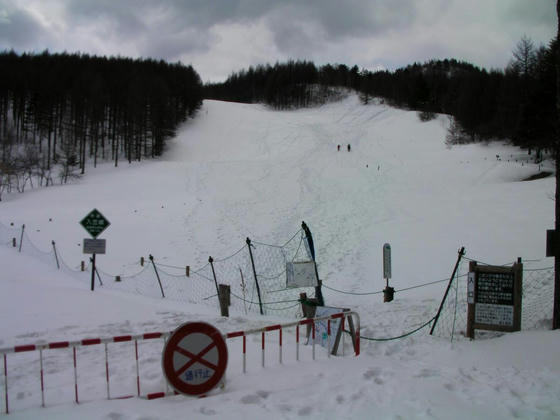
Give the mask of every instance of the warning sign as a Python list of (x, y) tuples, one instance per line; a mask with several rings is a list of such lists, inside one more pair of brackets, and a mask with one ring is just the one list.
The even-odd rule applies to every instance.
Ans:
[(228, 356), (226, 343), (220, 331), (211, 325), (203, 322), (190, 322), (182, 325), (173, 332), (163, 349), (162, 364), (164, 375), (173, 389), (182, 394), (189, 395), (199, 395), (208, 392), (221, 382), (226, 369)]

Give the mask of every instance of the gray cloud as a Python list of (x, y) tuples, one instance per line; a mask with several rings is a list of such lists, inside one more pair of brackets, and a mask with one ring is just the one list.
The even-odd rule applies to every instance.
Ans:
[(0, 1), (0, 48), (5, 49), (9, 49), (17, 47), (24, 49), (29, 49), (34, 47), (38, 39), (50, 40), (50, 36), (43, 27), (40, 22), (29, 13), (24, 10), (16, 9), (12, 8), (7, 2)]
[(0, 0), (0, 46), (18, 50), (41, 49), (77, 51), (111, 55), (145, 56), (192, 63), (205, 80), (205, 74), (212, 74), (212, 80), (253, 64), (280, 61), (290, 58), (310, 59), (320, 63), (342, 63), (364, 67), (384, 66), (392, 68), (433, 58), (454, 57), (487, 67), (505, 67), (515, 44), (524, 34), (535, 40), (536, 44), (547, 43), (555, 34), (555, 4), (551, 1), (531, 0), (345, 0), (161, 0)]

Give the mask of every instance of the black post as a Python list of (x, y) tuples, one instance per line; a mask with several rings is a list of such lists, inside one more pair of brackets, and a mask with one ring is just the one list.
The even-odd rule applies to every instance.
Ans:
[(249, 238), (247, 236), (246, 243), (247, 243), (251, 261), (254, 278), (257, 290), (258, 299), (259, 299), (260, 314), (263, 315), (263, 310), (261, 297), (259, 283), (258, 283), (256, 271), (252, 252), (251, 247), (251, 242)]
[(60, 269), (59, 261), (58, 259), (55, 243), (54, 239), (52, 242), (52, 244), (53, 248), (56, 261), (57, 265), (57, 268)]
[(210, 255), (209, 260), (208, 260), (211, 266), (213, 277), (215, 284), (216, 290), (219, 298), (220, 295), (216, 276), (214, 267), (213, 262), (214, 261), (212, 257)]
[(445, 302), (451, 285), (454, 278), (460, 262), (465, 253), (464, 247), (460, 247), (462, 248), (458, 252), (458, 257), (452, 274), (446, 289), (445, 293), (441, 302), (437, 313), (434, 320), (432, 327), (430, 331), (430, 335), (432, 335)]
[(22, 226), (21, 237), (20, 235), (19, 251), (17, 252), (21, 252), (22, 246), (23, 237), (24, 233), (25, 225), (24, 223)]
[(97, 276), (99, 282), (102, 287), (103, 285), (103, 283), (100, 276), (98, 271), (96, 267), (95, 269), (95, 272)]
[(150, 261), (151, 261), (156, 274), (156, 275), (163, 298), (165, 298), (164, 292), (159, 275), (159, 274), (155, 265), (153, 256), (150, 253), (149, 257)]
[(96, 254), (92, 254), (91, 260), (92, 264), (91, 281), (91, 291), (94, 291), (94, 287), (95, 271), (96, 271), (95, 264), (95, 260)]
[[(555, 224), (556, 234), (560, 236), (560, 135), (557, 131), (557, 138), (554, 146), (555, 152), (556, 181), (555, 192)], [(552, 327), (554, 329), (560, 329), (560, 256), (557, 252), (555, 256), (554, 285), (554, 297)], [(556, 61), (555, 59), (556, 79), (556, 123), (560, 124), (560, 48), (556, 47)], [(556, 6), (557, 22), (557, 43), (560, 39), (560, 0), (557, 0)]]
[(304, 230), (311, 255), (313, 260), (315, 264), (315, 271), (318, 283), (318, 284), (315, 288), (315, 295), (318, 302), (318, 306), (324, 306), (324, 300), (321, 287), (322, 286), (322, 282), (319, 278), (316, 262), (313, 238), (311, 232), (309, 228), (303, 220), (302, 222), (302, 229)]

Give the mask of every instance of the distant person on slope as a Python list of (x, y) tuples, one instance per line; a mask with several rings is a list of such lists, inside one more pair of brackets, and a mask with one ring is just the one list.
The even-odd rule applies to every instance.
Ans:
[(340, 143), (337, 147), (337, 151), (340, 151), (340, 146), (341, 148)]
[(350, 152), (351, 151), (351, 147), (349, 143), (347, 146), (347, 151)]

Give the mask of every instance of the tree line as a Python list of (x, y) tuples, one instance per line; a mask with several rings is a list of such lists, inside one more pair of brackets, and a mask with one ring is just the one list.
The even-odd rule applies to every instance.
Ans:
[(0, 52), (0, 198), (3, 191), (22, 190), (34, 181), (42, 185), (48, 185), (58, 178), (64, 184), (69, 178), (84, 174), (87, 165), (96, 166), (99, 161), (113, 161), (116, 167), (121, 160), (131, 162), (160, 155), (164, 149), (166, 140), (174, 135), (178, 124), (193, 116), (202, 104), (202, 84), (199, 76), (192, 67), (155, 60), (89, 56), (85, 54), (51, 54), (47, 51), (40, 54), (18, 54), (12, 51)]
[(313, 105), (332, 93), (328, 88), (343, 87), (357, 90), (365, 104), (373, 97), (380, 97), (392, 105), (418, 111), (421, 119), (426, 120), (433, 118), (436, 112), (453, 116), (448, 138), (449, 143), (461, 143), (500, 138), (508, 138), (515, 144), (525, 148), (545, 149), (551, 147), (555, 134), (555, 87), (556, 81), (555, 58), (557, 41), (553, 41), (547, 46), (535, 47), (531, 40), (525, 37), (520, 40), (513, 52), (511, 63), (504, 70), (494, 69), (489, 71), (455, 59), (434, 60), (421, 64), (417, 63), (392, 71), (377, 71), (359, 70), (357, 66), (350, 68), (344, 64), (317, 66), (308, 61), (292, 61), (282, 64), (256, 66), (233, 74), (223, 83), (205, 85), (205, 98), (255, 103), (265, 103), (277, 109), (282, 109)]

